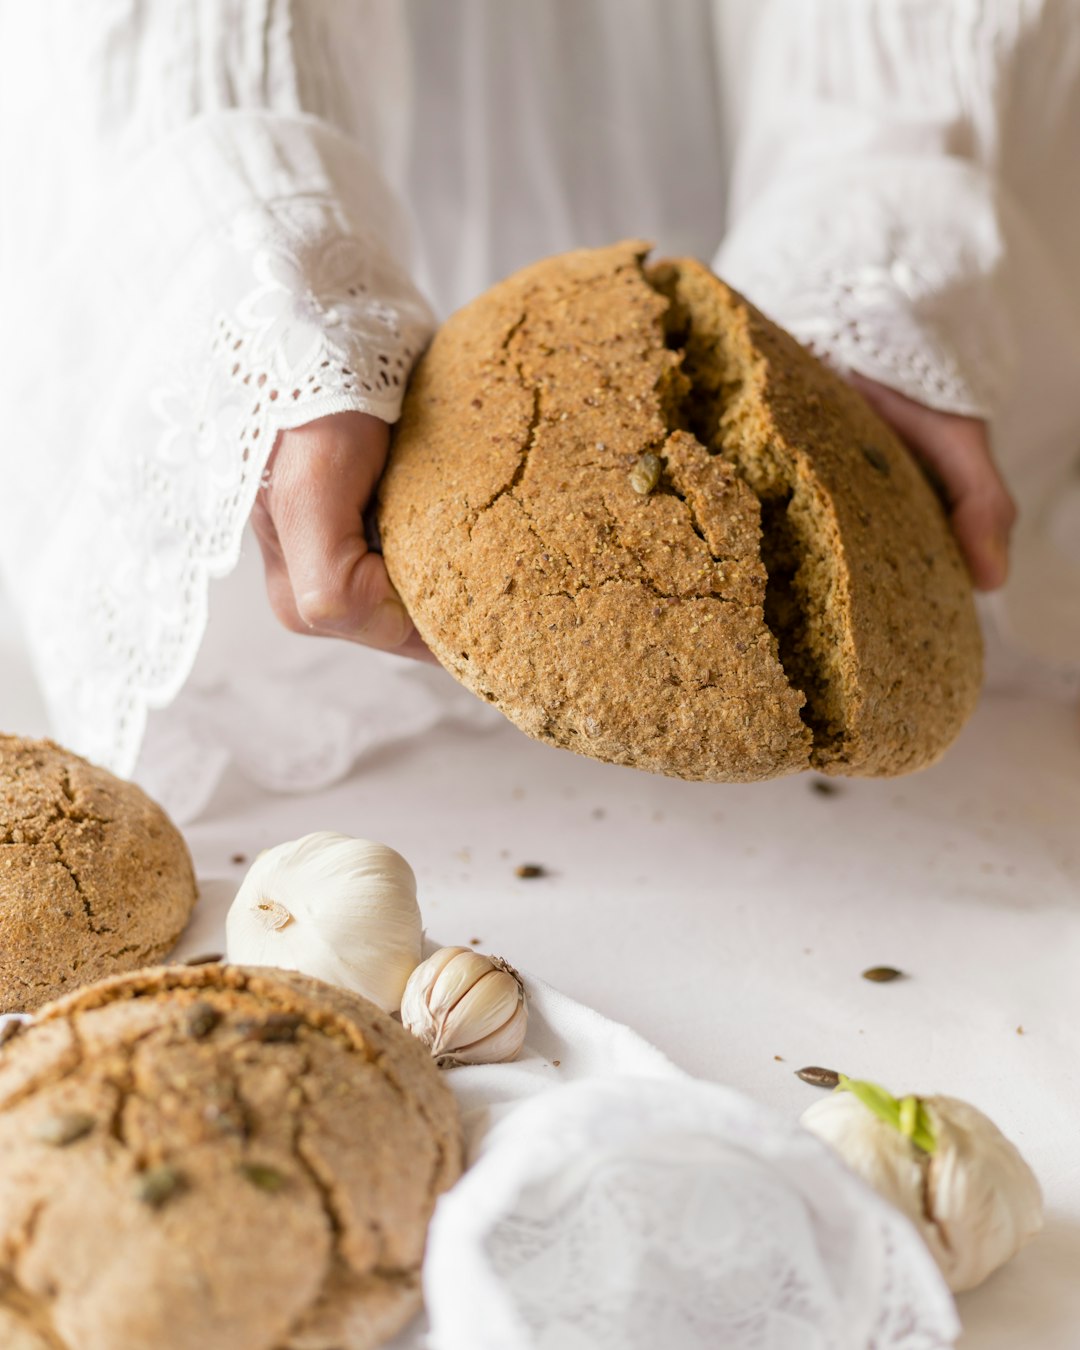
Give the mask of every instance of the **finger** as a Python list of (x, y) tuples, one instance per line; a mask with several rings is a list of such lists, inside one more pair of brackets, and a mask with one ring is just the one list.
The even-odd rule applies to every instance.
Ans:
[(976, 584), (983, 589), (995, 589), (1007, 579), (1009, 538), (1016, 518), (1015, 505), (994, 463), (985, 434), (972, 433), (968, 428), (956, 427), (947, 443), (933, 433), (918, 440), (908, 439), (914, 451), (934, 472), (950, 510), (951, 522)]
[(851, 379), (877, 411), (897, 430), (931, 476), (950, 509), (950, 521), (976, 586), (987, 591), (1001, 586), (1007, 578), (1009, 540), (1017, 514), (1015, 504), (992, 456), (985, 424), (979, 419), (942, 413), (923, 406), (894, 391), (854, 375)]
[(983, 591), (992, 591), (1002, 586), (1007, 579), (1009, 568), (1008, 542), (1011, 519), (1005, 506), (998, 500), (969, 496), (959, 502), (951, 513), (951, 522), (964, 554), (976, 586)]
[(389, 433), (386, 424), (365, 414), (351, 413), (327, 417), (283, 435), (275, 457), (268, 497), (268, 508), (290, 581), (296, 609), (309, 629), (321, 634), (343, 637), (386, 650), (417, 650), (416, 631), (388, 577), (381, 557), (368, 551), (361, 515), (385, 463)]
[[(280, 623), (291, 632), (311, 636), (341, 636), (314, 628), (302, 617), (296, 605), (292, 586), (276, 531), (266, 506), (258, 502), (253, 510), (251, 520), (263, 560), (266, 588), (272, 611)], [(405, 642), (394, 653), (439, 666), (438, 660), (414, 630)]]
[(320, 629), (352, 624), (359, 618), (350, 584), (368, 551), (362, 528), (362, 512), (385, 462), (388, 432), (385, 424), (365, 415), (353, 413), (328, 417), (283, 433), (275, 451), (266, 503), (292, 582), (298, 608), (310, 625)]
[(265, 581), (268, 598), (272, 611), (277, 619), (288, 631), (302, 635), (310, 634), (311, 630), (297, 610), (287, 572), (282, 565), (275, 563), (265, 563)]
[(1002, 586), (1008, 577), (1010, 535), (1016, 519), (1016, 506), (985, 445), (957, 446), (948, 454), (941, 453), (935, 446), (923, 444), (922, 452), (942, 483), (945, 497), (951, 508), (951, 523), (977, 586), (985, 591)]
[[(384, 647), (383, 650), (392, 650), (396, 654), (427, 662), (436, 665), (441, 664), (426, 645), (410, 619), (409, 624), (409, 633), (404, 642), (396, 647)], [(393, 602), (405, 612), (400, 600), (385, 569), (385, 563), (380, 555), (369, 553), (367, 556), (373, 569), (377, 568), (382, 571), (383, 577), (380, 586), (388, 594), (393, 597)], [(356, 639), (370, 646), (379, 645), (369, 641), (364, 636)]]
[(312, 631), (299, 615), (293, 596), (292, 588), (276, 534), (265, 505), (258, 501), (252, 511), (251, 522), (262, 557), (266, 589), (272, 611), (279, 622), (288, 630), (295, 633), (306, 634)]
[(283, 557), (275, 526), (268, 510), (266, 493), (260, 489), (253, 505), (249, 520), (262, 554), (264, 565), (268, 565), (271, 560), (282, 562)]

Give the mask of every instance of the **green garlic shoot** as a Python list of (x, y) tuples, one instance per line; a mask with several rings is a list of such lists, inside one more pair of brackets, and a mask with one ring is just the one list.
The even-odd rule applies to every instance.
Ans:
[(881, 1120), (890, 1125), (925, 1153), (934, 1154), (937, 1144), (931, 1120), (920, 1098), (910, 1095), (898, 1100), (884, 1088), (871, 1082), (851, 1079), (840, 1073), (836, 1092), (848, 1091)]

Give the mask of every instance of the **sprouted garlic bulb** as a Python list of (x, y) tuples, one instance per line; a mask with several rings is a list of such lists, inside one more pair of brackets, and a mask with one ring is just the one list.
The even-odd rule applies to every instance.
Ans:
[(834, 1148), (863, 1180), (905, 1214), (920, 1233), (953, 1292), (976, 1287), (1042, 1229), (1042, 1196), (1036, 1177), (1017, 1149), (983, 1113), (966, 1102), (946, 1096), (896, 1098), (875, 1084), (850, 1080), (841, 1075), (838, 1089), (802, 1114), (803, 1125)]
[(228, 914), (226, 929), (227, 952), (230, 962), (293, 969), (360, 994), (387, 1012), (397, 1011), (408, 977), (422, 956), (422, 926), (413, 872), (402, 856), (383, 844), (329, 832), (317, 832), (267, 850), (256, 858), (240, 887)]
[(485, 956), (469, 948), (449, 947), (438, 950), (411, 973), (401, 1003), (402, 1024), (428, 1048), (440, 1066), (502, 1062), (515, 1058), (524, 1043), (527, 1023), (527, 1005), (521, 976), (501, 958)]

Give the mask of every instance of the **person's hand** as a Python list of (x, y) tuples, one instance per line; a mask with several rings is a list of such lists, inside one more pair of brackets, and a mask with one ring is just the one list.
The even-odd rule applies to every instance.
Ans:
[(943, 496), (954, 531), (976, 586), (987, 591), (1000, 587), (1007, 578), (1009, 537), (1017, 515), (1015, 504), (994, 461), (985, 422), (976, 418), (945, 413), (924, 406), (892, 389), (852, 372), (848, 379), (861, 392), (878, 414), (894, 428), (929, 474)]
[(268, 467), (268, 484), (260, 490), (251, 519), (263, 556), (268, 596), (275, 615), (286, 628), (297, 633), (342, 638), (383, 650), (433, 661), (389, 579), (382, 557), (368, 548), (362, 517), (385, 465), (389, 444), (389, 427), (384, 421), (360, 412), (345, 412), (324, 417), (280, 434)]

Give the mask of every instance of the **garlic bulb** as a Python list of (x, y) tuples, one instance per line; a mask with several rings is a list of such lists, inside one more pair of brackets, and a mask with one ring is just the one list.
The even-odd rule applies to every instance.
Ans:
[(413, 971), (405, 988), (401, 1004), (401, 1019), (406, 1028), (430, 1049), (440, 1066), (502, 1062), (514, 1058), (524, 1043), (527, 1021), (527, 1008), (522, 979), (503, 959), (482, 955), (467, 947), (442, 947)]
[(248, 872), (230, 908), (225, 929), (229, 962), (293, 969), (361, 994), (387, 1012), (396, 1011), (409, 976), (422, 956), (422, 926), (413, 872), (403, 857), (385, 845), (334, 833), (320, 831), (260, 853)]
[(1042, 1195), (1034, 1174), (1017, 1149), (984, 1114), (966, 1102), (944, 1096), (895, 1098), (874, 1084), (855, 1082), (842, 1077), (836, 1092), (811, 1106), (802, 1116), (803, 1125), (832, 1146), (862, 1179), (903, 1212), (920, 1232), (953, 1292), (974, 1288), (1008, 1260), (1042, 1228)]

